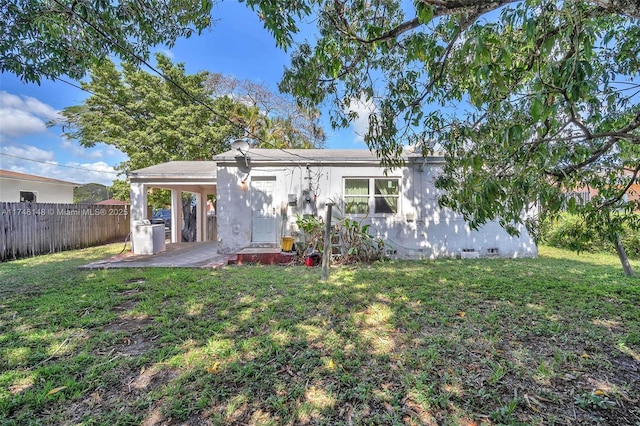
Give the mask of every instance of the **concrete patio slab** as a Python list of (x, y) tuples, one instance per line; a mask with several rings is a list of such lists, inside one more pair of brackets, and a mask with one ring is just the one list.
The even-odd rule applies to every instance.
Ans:
[(217, 253), (217, 242), (191, 242), (189, 243), (179, 243), (167, 244), (166, 251), (152, 255), (136, 255), (130, 252), (123, 253), (113, 257), (78, 267), (81, 269), (100, 269), (123, 268), (163, 267), (204, 268), (216, 268), (224, 266), (228, 264), (230, 259), (236, 256)]

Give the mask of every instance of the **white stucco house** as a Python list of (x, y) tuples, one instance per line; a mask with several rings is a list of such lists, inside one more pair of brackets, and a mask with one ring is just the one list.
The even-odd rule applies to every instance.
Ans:
[[(237, 253), (248, 247), (280, 247), (281, 237), (296, 234), (296, 215), (315, 214), (324, 218), (328, 202), (334, 203), (333, 218), (350, 217), (371, 225), (369, 232), (383, 239), (387, 248), (399, 258), (430, 258), (462, 255), (468, 257), (537, 257), (537, 246), (524, 227), (520, 227), (520, 237), (511, 236), (496, 222), (490, 222), (478, 230), (471, 230), (460, 215), (438, 206), (438, 198), (441, 193), (435, 186), (435, 179), (441, 171), (445, 159), (437, 156), (425, 157), (409, 152), (404, 153), (406, 165), (386, 175), (374, 154), (366, 150), (345, 150), (249, 149), (248, 151), (232, 150), (215, 156), (212, 161), (174, 161), (131, 172), (131, 217), (132, 229), (143, 219), (150, 218), (147, 206), (147, 191), (154, 187), (170, 189), (172, 193), (172, 223), (180, 223), (181, 211), (180, 194), (185, 191), (194, 194), (199, 206), (197, 241), (206, 241), (206, 195), (215, 193), (216, 201), (218, 251), (222, 253)], [(174, 226), (171, 235), (171, 242), (180, 242), (180, 228)]]
[(5, 170), (0, 170), (0, 201), (5, 202), (26, 202), (49, 203), (73, 203), (73, 190), (79, 184), (40, 176)]
[(387, 248), (392, 250), (400, 258), (431, 258), (464, 254), (473, 257), (497, 256), (504, 257), (537, 257), (537, 246), (525, 228), (521, 227), (519, 237), (510, 236), (497, 222), (488, 223), (477, 231), (471, 230), (460, 215), (438, 206), (438, 198), (441, 193), (434, 184), (444, 162), (444, 157), (425, 157), (409, 152), (404, 153), (406, 166), (385, 174), (375, 155), (367, 150), (305, 150), (251, 149), (244, 153), (232, 150), (213, 157), (216, 164), (217, 208), (219, 252), (233, 253), (247, 247), (274, 244), (279, 244), (281, 238), (296, 230), (296, 215), (317, 214), (324, 218), (327, 202), (334, 202), (333, 217), (357, 218), (371, 225), (370, 233), (383, 239)]

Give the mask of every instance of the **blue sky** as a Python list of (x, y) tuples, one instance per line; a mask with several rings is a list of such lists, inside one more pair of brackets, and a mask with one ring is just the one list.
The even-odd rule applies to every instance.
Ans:
[[(58, 127), (46, 128), (45, 123), (56, 118), (58, 111), (66, 107), (80, 104), (89, 94), (60, 82), (42, 81), (41, 85), (25, 84), (13, 75), (3, 73), (0, 77), (0, 168), (80, 183), (98, 182), (109, 185), (117, 176), (112, 167), (127, 158), (111, 146), (100, 145), (90, 149), (81, 147), (76, 141), (64, 140)], [(214, 7), (213, 14), (216, 24), (201, 35), (180, 41), (171, 49), (157, 49), (171, 57), (174, 62), (184, 62), (187, 72), (192, 73), (204, 70), (232, 75), (240, 79), (247, 79), (265, 84), (274, 91), (285, 67), (289, 62), (288, 54), (275, 47), (274, 39), (263, 27), (256, 15), (243, 4), (235, 2), (222, 2)], [(360, 136), (367, 119), (365, 115), (349, 129), (335, 132), (329, 127), (326, 112), (322, 122), (328, 135), (327, 148), (366, 148)]]

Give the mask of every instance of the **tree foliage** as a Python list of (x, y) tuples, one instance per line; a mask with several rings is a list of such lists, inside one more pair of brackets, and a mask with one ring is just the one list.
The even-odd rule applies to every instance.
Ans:
[(128, 156), (128, 160), (117, 167), (124, 172), (174, 160), (209, 160), (216, 154), (228, 149), (230, 139), (244, 136), (244, 130), (232, 120), (247, 108), (227, 97), (212, 98), (211, 93), (204, 84), (209, 75), (205, 72), (187, 75), (183, 64), (174, 64), (165, 55), (157, 54), (157, 69), (171, 80), (141, 70), (129, 62), (123, 62), (120, 71), (112, 61), (107, 61), (92, 69), (90, 81), (81, 83), (82, 88), (92, 94), (80, 105), (65, 108), (62, 112), (67, 137), (78, 140), (81, 145), (90, 147), (100, 142), (116, 147)]
[(95, 183), (90, 183), (88, 184), (82, 185), (74, 188), (73, 201), (75, 203), (96, 203), (110, 198), (109, 189), (105, 186), (101, 184)]
[(133, 54), (145, 59), (149, 56), (149, 47), (159, 44), (173, 45), (179, 37), (187, 37), (200, 32), (211, 24), (210, 12), (213, 4), (211, 0), (192, 1), (188, 0), (119, 0), (115, 1), (99, 0), (0, 0), (0, 71), (13, 73), (29, 82), (38, 82), (43, 78), (55, 78), (65, 74), (76, 79), (82, 78), (88, 69), (113, 54), (125, 60), (131, 60)]
[(211, 74), (206, 84), (212, 91), (214, 96), (229, 96), (248, 107), (248, 114), (240, 118), (240, 124), (246, 128), (249, 136), (253, 135), (255, 145), (265, 148), (323, 148), (326, 138), (323, 128), (319, 124), (320, 113), (316, 108), (311, 109), (303, 108), (290, 98), (274, 92), (262, 83), (258, 83), (248, 80), (241, 80), (229, 75)]
[(115, 179), (111, 187), (109, 187), (109, 191), (112, 198), (118, 200), (125, 201), (130, 203), (130, 185), (126, 180), (122, 179)]
[[(67, 137), (78, 140), (82, 146), (90, 147), (100, 142), (112, 145), (128, 155), (128, 160), (117, 167), (124, 172), (174, 160), (209, 160), (215, 155), (228, 149), (231, 141), (236, 138), (246, 137), (255, 139), (255, 144), (260, 147), (279, 147), (293, 148), (318, 147), (324, 142), (324, 133), (317, 123), (317, 116), (299, 112), (300, 116), (279, 116), (284, 110), (275, 103), (283, 99), (260, 86), (260, 103), (248, 103), (234, 95), (228, 84), (220, 83), (220, 75), (207, 72), (187, 75), (183, 64), (173, 64), (169, 58), (157, 53), (157, 69), (163, 76), (156, 75), (142, 70), (130, 62), (123, 62), (120, 71), (112, 61), (107, 61), (93, 68), (88, 82), (81, 83), (82, 88), (92, 94), (82, 104), (65, 108), (62, 112)], [(288, 123), (284, 130), (277, 126), (282, 122)], [(286, 132), (296, 136), (288, 138)], [(255, 96), (255, 91), (250, 91), (251, 96)]]
[[(281, 84), (281, 90), (296, 95), (303, 106), (332, 105), (332, 123), (340, 128), (348, 125), (355, 113), (347, 107), (357, 98), (372, 105), (366, 142), (388, 167), (398, 166), (404, 144), (414, 144), (426, 152), (441, 151), (448, 160), (437, 186), (448, 191), (440, 203), (462, 213), (474, 228), (496, 218), (512, 233), (523, 220), (522, 211), (540, 207), (541, 215), (528, 218), (527, 224), (534, 233), (542, 218), (565, 209), (583, 216), (589, 224), (615, 243), (624, 224), (640, 230), (639, 203), (626, 195), (626, 191), (640, 176), (640, 24), (640, 3), (632, 1), (556, 1), (548, 0), (502, 1), (460, 0), (456, 1), (416, 0), (412, 6), (396, 0), (334, 0), (314, 3), (319, 37), (315, 41), (298, 44)], [(575, 194), (589, 190), (596, 194), (584, 204)], [(288, 36), (274, 30), (275, 37), (286, 42)]]

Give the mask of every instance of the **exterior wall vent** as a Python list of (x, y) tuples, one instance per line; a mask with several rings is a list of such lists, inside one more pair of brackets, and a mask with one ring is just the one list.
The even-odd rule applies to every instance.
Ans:
[(470, 259), (479, 258), (479, 252), (475, 251), (475, 249), (469, 248), (465, 249), (461, 249), (461, 258), (464, 259)]

